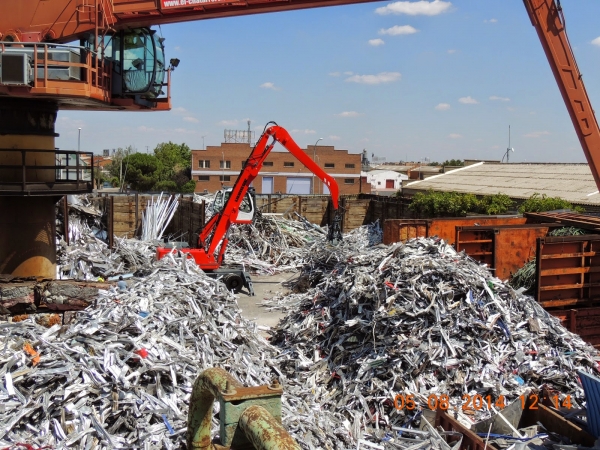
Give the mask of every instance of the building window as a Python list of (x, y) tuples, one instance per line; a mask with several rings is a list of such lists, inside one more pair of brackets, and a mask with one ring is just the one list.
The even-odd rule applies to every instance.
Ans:
[(230, 181), (231, 177), (228, 175), (221, 175), (220, 177), (220, 181), (224, 182), (225, 181)]
[(325, 163), (324, 166), (326, 168), (334, 168), (335, 166), (335, 164), (333, 163)]
[(199, 160), (198, 163), (198, 168), (210, 168), (210, 161), (208, 160)]
[(294, 167), (294, 162), (284, 162), (284, 167)]
[(268, 167), (272, 167), (274, 165), (272, 161), (265, 161), (263, 164), (263, 166)]
[(202, 175), (198, 176), (198, 181), (210, 181), (210, 176), (206, 175)]
[(353, 184), (355, 183), (355, 179), (351, 178), (346, 178), (348, 179), (344, 179), (344, 183), (347, 184)]
[(345, 166), (346, 169), (353, 169), (355, 168), (355, 164), (353, 163), (346, 163)]
[(226, 161), (220, 160), (220, 168), (223, 169), (230, 169), (231, 167), (231, 161)]

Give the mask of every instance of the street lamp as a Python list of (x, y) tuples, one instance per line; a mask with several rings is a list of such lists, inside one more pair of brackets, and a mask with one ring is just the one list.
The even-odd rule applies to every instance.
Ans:
[(202, 144), (202, 149), (205, 150), (204, 142), (205, 134), (204, 136), (200, 136), (202, 137), (202, 141), (203, 145)]
[(80, 142), (81, 132), (81, 128), (78, 128), (78, 152), (80, 152)]
[[(317, 145), (320, 140), (323, 140), (323, 138), (319, 138), (315, 143), (313, 147), (313, 161), (316, 161), (316, 149)], [(314, 195), (316, 193), (315, 184), (315, 176), (313, 172), (312, 181), (312, 186), (313, 190), (312, 194)]]

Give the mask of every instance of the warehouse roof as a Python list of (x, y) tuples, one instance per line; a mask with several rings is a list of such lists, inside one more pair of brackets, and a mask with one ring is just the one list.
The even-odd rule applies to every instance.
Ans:
[(481, 195), (486, 195), (502, 193), (514, 198), (528, 198), (535, 193), (544, 194), (553, 197), (560, 197), (572, 203), (583, 204), (600, 204), (600, 195), (590, 170), (588, 164), (562, 164), (522, 163), (496, 164), (481, 162), (457, 169), (422, 180), (409, 183), (404, 186), (403, 192), (407, 194), (430, 190), (441, 191), (451, 191)]

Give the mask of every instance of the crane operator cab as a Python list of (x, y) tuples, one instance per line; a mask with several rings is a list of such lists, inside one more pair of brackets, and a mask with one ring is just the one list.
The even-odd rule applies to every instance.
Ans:
[(113, 74), (112, 95), (116, 97), (134, 97), (137, 104), (149, 103), (163, 93), (161, 89), (164, 85), (165, 73), (164, 38), (156, 36), (156, 31), (148, 28), (139, 28), (131, 30), (119, 32), (105, 38), (104, 47), (104, 57), (110, 58), (113, 62)]
[[(236, 217), (232, 217), (232, 223), (245, 224), (252, 223), (256, 213), (256, 203), (255, 188), (249, 188), (240, 204), (238, 213)], [(226, 188), (221, 190), (217, 191), (213, 205), (213, 214), (217, 214), (222, 211), (230, 196), (233, 188)]]

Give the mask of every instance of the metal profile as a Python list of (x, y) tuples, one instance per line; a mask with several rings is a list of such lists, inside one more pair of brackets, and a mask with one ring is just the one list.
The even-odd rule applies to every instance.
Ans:
[(596, 438), (600, 437), (600, 416), (597, 411), (600, 411), (600, 379), (592, 375), (578, 371), (578, 374), (582, 383), (586, 399), (586, 408), (588, 412), (587, 417), (588, 432)]

